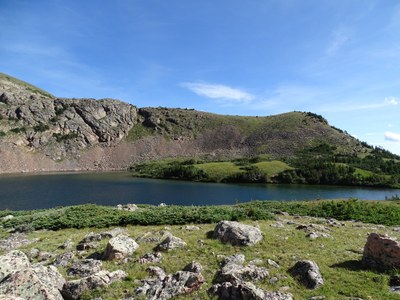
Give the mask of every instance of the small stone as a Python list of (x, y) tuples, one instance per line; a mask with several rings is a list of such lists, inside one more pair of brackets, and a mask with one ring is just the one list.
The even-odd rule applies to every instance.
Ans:
[(280, 265), (278, 263), (271, 259), (267, 259), (267, 261), (268, 265), (269, 265), (275, 268), (280, 268)]

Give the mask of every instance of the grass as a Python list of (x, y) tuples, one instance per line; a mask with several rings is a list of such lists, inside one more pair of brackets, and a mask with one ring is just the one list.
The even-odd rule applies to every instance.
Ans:
[(211, 182), (212, 181), (219, 182), (223, 180), (225, 178), (233, 175), (234, 174), (243, 172), (240, 168), (240, 167), (231, 162), (209, 162), (211, 163), (207, 163), (195, 164), (194, 167), (205, 172), (208, 176)]
[(147, 136), (153, 135), (155, 133), (150, 128), (146, 127), (141, 124), (135, 124), (130, 130), (128, 133), (128, 135), (126, 137), (127, 140), (132, 142), (138, 140)]
[(35, 93), (40, 94), (47, 97), (54, 98), (54, 96), (47, 92), (33, 85), (26, 82), (13, 77), (6, 74), (0, 72), (0, 79), (5, 79), (11, 82), (19, 85), (24, 87), (29, 91)]
[(263, 161), (253, 164), (257, 167), (263, 172), (269, 176), (272, 176), (277, 175), (281, 172), (294, 168), (291, 167), (287, 164), (281, 161), (275, 160), (271, 161)]
[[(364, 268), (361, 263), (362, 251), (368, 232), (376, 231), (374, 225), (350, 222), (345, 222), (346, 226), (342, 227), (330, 227), (332, 238), (321, 238), (314, 240), (307, 239), (304, 232), (295, 229), (296, 225), (286, 225), (282, 228), (274, 227), (275, 220), (264, 220), (260, 221), (245, 221), (250, 225), (258, 225), (264, 236), (263, 242), (251, 247), (242, 247), (225, 245), (216, 240), (207, 237), (207, 233), (215, 228), (215, 223), (207, 224), (200, 224), (200, 231), (187, 231), (180, 225), (169, 226), (168, 229), (172, 234), (181, 238), (188, 244), (188, 248), (163, 253), (163, 260), (158, 265), (170, 273), (180, 270), (187, 264), (194, 260), (200, 262), (204, 268), (203, 275), (206, 281), (202, 288), (189, 296), (181, 296), (174, 299), (208, 299), (207, 290), (212, 285), (212, 281), (219, 268), (222, 257), (238, 253), (244, 254), (248, 263), (253, 259), (262, 259), (261, 266), (268, 268), (270, 272), (270, 277), (276, 276), (280, 280), (276, 283), (271, 283), (267, 280), (254, 283), (259, 287), (272, 291), (276, 291), (283, 287), (288, 286), (295, 299), (307, 299), (313, 296), (324, 296), (328, 299), (346, 299), (346, 297), (359, 297), (363, 299), (398, 299), (398, 295), (390, 293), (387, 285), (390, 275), (394, 272), (382, 273)], [(139, 248), (133, 255), (133, 261), (126, 264), (116, 264), (112, 262), (103, 262), (103, 268), (110, 271), (121, 269), (128, 273), (130, 280), (113, 284), (109, 287), (94, 291), (85, 294), (81, 299), (92, 299), (100, 296), (104, 299), (124, 299), (125, 292), (132, 293), (137, 284), (133, 280), (140, 280), (147, 277), (146, 269), (148, 265), (140, 265), (134, 260), (146, 253), (151, 252), (156, 243), (141, 243)], [(29, 234), (29, 238), (39, 238), (38, 242), (22, 248), (25, 253), (34, 248), (55, 253), (62, 253), (58, 246), (70, 237), (76, 245), (90, 230), (74, 229), (64, 229), (56, 232), (52, 231), (37, 231)], [(308, 290), (301, 286), (287, 271), (298, 259), (309, 259), (318, 263), (326, 284), (314, 291)], [(126, 228), (129, 236), (136, 239), (147, 232), (157, 232), (165, 229), (165, 225), (137, 226), (128, 225)], [(306, 217), (285, 217), (281, 222), (290, 221), (307, 224), (311, 223), (323, 225), (325, 220)], [(388, 227), (379, 230), (380, 233), (386, 233), (393, 237), (400, 238), (400, 234)], [(274, 259), (281, 267), (277, 269), (268, 266), (266, 259)], [(102, 251), (105, 247), (107, 241), (103, 240), (96, 251)], [(99, 232), (105, 230), (98, 228), (90, 231)], [(65, 274), (65, 269), (60, 268), (61, 273)]]

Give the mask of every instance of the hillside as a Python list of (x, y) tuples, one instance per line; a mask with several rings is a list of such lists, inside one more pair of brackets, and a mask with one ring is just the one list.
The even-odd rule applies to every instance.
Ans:
[(296, 157), (299, 152), (324, 144), (332, 146), (337, 154), (360, 156), (370, 152), (371, 148), (341, 130), (331, 127), (323, 117), (312, 113), (294, 112), (265, 117), (226, 116), (186, 109), (156, 108), (139, 108), (115, 99), (72, 99), (58, 98), (34, 86), (4, 74), (0, 74), (0, 173), (81, 170), (113, 170), (126, 169), (133, 165), (147, 161), (171, 157), (195, 157), (211, 161), (266, 155), (272, 159), (286, 159)]

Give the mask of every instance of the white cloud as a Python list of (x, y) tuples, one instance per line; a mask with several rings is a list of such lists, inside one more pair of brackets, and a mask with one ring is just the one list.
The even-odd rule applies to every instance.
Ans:
[(398, 105), (400, 102), (399, 98), (395, 97), (386, 97), (385, 100), (385, 104), (392, 105)]
[(385, 132), (384, 134), (385, 140), (391, 141), (400, 142), (400, 134), (391, 132)]
[(334, 54), (348, 42), (350, 38), (350, 35), (348, 30), (344, 28), (339, 29), (332, 32), (331, 39), (328, 46), (326, 50), (327, 55), (332, 55)]
[(187, 82), (180, 85), (201, 96), (203, 96), (214, 99), (221, 100), (224, 104), (241, 103), (247, 103), (253, 99), (254, 99), (254, 96), (242, 90), (224, 85), (218, 84), (205, 83), (195, 82)]

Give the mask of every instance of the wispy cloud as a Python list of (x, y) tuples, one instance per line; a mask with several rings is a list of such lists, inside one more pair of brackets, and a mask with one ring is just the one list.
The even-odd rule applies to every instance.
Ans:
[(384, 135), (385, 140), (389, 141), (400, 142), (400, 134), (391, 132), (385, 132)]
[(197, 94), (209, 98), (216, 99), (223, 102), (224, 104), (243, 103), (247, 103), (256, 98), (251, 94), (243, 90), (236, 88), (231, 87), (224, 85), (199, 82), (187, 82), (180, 85), (184, 87)]
[(400, 103), (400, 99), (396, 97), (386, 97), (384, 103), (388, 105), (398, 105)]
[(349, 41), (350, 37), (350, 33), (348, 29), (344, 28), (340, 28), (338, 29), (333, 31), (331, 35), (331, 39), (328, 46), (325, 52), (329, 55), (333, 55)]

